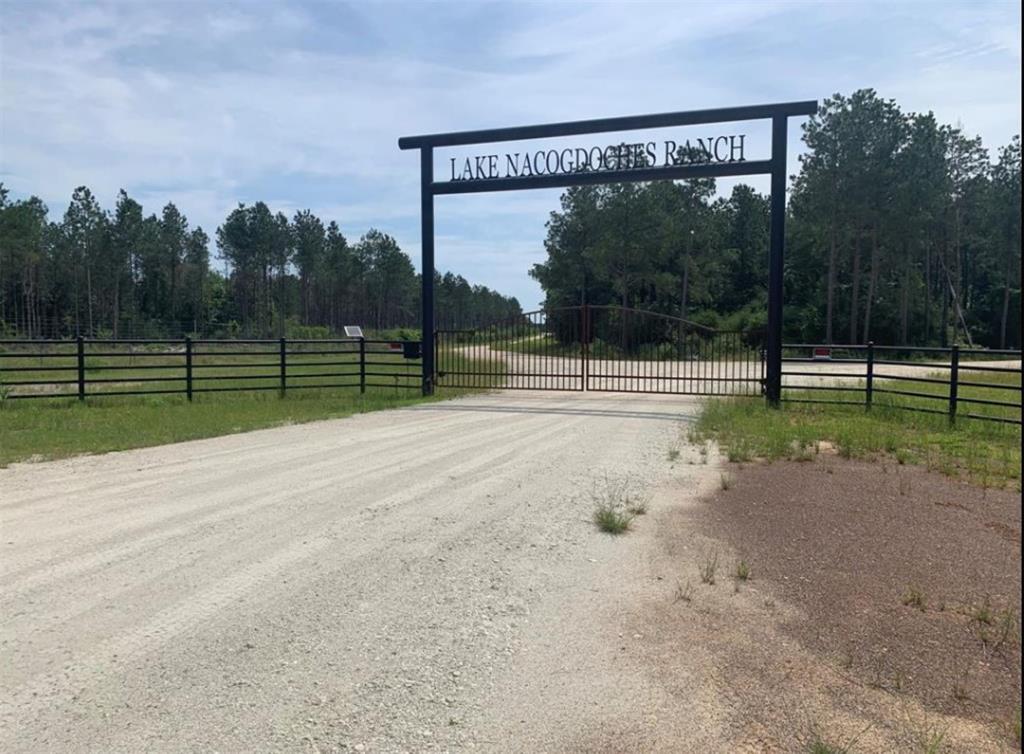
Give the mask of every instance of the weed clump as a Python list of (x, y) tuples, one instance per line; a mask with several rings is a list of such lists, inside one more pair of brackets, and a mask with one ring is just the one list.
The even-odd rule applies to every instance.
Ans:
[(627, 533), (636, 517), (646, 514), (648, 509), (648, 502), (647, 498), (629, 489), (629, 482), (612, 482), (605, 478), (603, 484), (593, 491), (596, 504), (593, 516), (594, 523), (600, 531), (614, 535)]
[(693, 586), (689, 580), (685, 584), (679, 583), (675, 593), (675, 601), (678, 602), (691, 603), (693, 599), (694, 593)]
[(916, 587), (910, 587), (904, 594), (902, 598), (902, 604), (909, 607), (913, 607), (923, 612), (926, 610), (926, 602), (925, 597), (922, 591)]
[(705, 557), (704, 561), (699, 566), (699, 573), (702, 583), (708, 585), (715, 585), (718, 565), (718, 553), (714, 552), (709, 556)]
[(594, 521), (599, 530), (606, 533), (616, 535), (623, 534), (630, 529), (634, 516), (618, 505), (600, 504), (594, 512)]

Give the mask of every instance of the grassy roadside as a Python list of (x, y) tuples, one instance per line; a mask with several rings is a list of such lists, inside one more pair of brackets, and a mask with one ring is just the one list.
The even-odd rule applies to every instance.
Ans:
[[(74, 397), (31, 400), (4, 400), (4, 392), (0, 390), (0, 467), (19, 461), (56, 459), (77, 455), (146, 447), (326, 419), (447, 399), (476, 391), (446, 388), (428, 399), (420, 395), (417, 378), (419, 366), (389, 354), (368, 354), (368, 385), (365, 395), (356, 387), (312, 387), (318, 384), (358, 382), (358, 357), (339, 355), (330, 358), (344, 363), (331, 365), (328, 375), (316, 363), (324, 358), (315, 354), (290, 356), (288, 363), (289, 390), (284, 398), (278, 397), (275, 356), (254, 352), (236, 356), (220, 356), (202, 376), (223, 376), (229, 379), (209, 384), (218, 388), (232, 387), (241, 392), (199, 393), (191, 404), (182, 395), (102, 396), (103, 389), (149, 389), (147, 383), (167, 389), (184, 390), (181, 365), (165, 367), (166, 357), (150, 354), (134, 355), (127, 368), (123, 359), (112, 364), (96, 356), (88, 363), (89, 379), (116, 378), (117, 382), (90, 385), (87, 400), (79, 403)], [(47, 373), (13, 372), (20, 379), (48, 379)], [(460, 354), (446, 356), (447, 361), (457, 365), (470, 361)], [(74, 395), (74, 385), (60, 385), (49, 389)], [(158, 376), (166, 381), (136, 384), (133, 380)], [(160, 368), (135, 371), (132, 367), (152, 365)], [(44, 366), (64, 365), (59, 357)], [(197, 375), (196, 388), (205, 386)], [(26, 359), (24, 366), (36, 366)], [(8, 361), (7, 366), (23, 364)]]
[[(769, 409), (761, 402), (727, 399), (709, 401), (693, 432), (693, 439), (715, 441), (721, 445), (730, 461), (739, 462), (761, 458), (769, 460), (812, 460), (826, 441), (845, 457), (889, 456), (897, 462), (921, 465), (984, 487), (1021, 489), (1021, 430), (1019, 426), (964, 418), (951, 426), (945, 416), (902, 410), (898, 407), (936, 407), (926, 399), (886, 396), (869, 411), (860, 406), (788, 403), (780, 410)], [(822, 391), (787, 392), (786, 397), (792, 399), (823, 400)], [(1009, 385), (1020, 385), (1020, 375), (1007, 375), (1002, 379)]]
[(283, 400), (273, 393), (245, 393), (199, 396), (190, 404), (179, 396), (89, 398), (84, 404), (74, 400), (13, 401), (0, 404), (0, 466), (23, 460), (49, 460), (87, 453), (101, 453), (185, 441), (290, 424), (343, 417), (359, 413), (411, 405), (440, 398), (424, 398), (412, 390), (370, 389), (364, 396), (354, 389), (291, 391)]
[(772, 410), (759, 403), (721, 400), (710, 402), (699, 420), (695, 434), (698, 439), (712, 439), (722, 445), (730, 461), (740, 462), (761, 458), (769, 460), (811, 460), (821, 449), (821, 442), (828, 442), (844, 457), (890, 456), (897, 462), (921, 465), (983, 486), (1021, 488), (1021, 435), (1019, 429), (973, 421), (963, 421), (953, 428), (941, 417), (911, 415), (892, 409), (876, 409), (867, 414), (863, 409), (831, 406), (803, 406)]

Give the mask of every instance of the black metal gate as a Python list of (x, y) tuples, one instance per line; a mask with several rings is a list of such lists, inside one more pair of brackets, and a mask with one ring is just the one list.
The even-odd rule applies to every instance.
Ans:
[(479, 327), (437, 329), (435, 342), (436, 386), (440, 387), (529, 389), (536, 390), (585, 390), (586, 349), (583, 338), (585, 321), (582, 307), (567, 307), (535, 311)]
[(438, 329), (435, 334), (435, 386), (441, 387), (660, 393), (706, 395), (763, 395), (765, 382), (764, 331), (724, 331), (706, 327), (672, 315), (613, 305), (593, 306), (584, 305), (540, 310), (479, 327)]

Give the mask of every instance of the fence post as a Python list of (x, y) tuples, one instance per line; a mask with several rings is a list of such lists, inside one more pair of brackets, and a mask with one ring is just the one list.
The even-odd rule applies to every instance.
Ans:
[(950, 384), (949, 397), (949, 406), (948, 411), (950, 424), (955, 423), (957, 410), (958, 394), (959, 349), (959, 344), (953, 344), (951, 351)]
[(282, 336), (279, 341), (280, 349), (280, 373), (279, 396), (283, 398), (286, 391), (286, 339)]
[(365, 338), (361, 336), (359, 340), (360, 372), (360, 392), (361, 394), (365, 393), (366, 387), (366, 355)]
[(867, 343), (866, 391), (866, 410), (872, 409), (873, 395), (874, 359), (874, 346), (873, 341)]
[(186, 391), (188, 403), (193, 401), (193, 381), (192, 356), (193, 358), (192, 340), (190, 336), (185, 336), (185, 356), (186, 378)]
[(84, 338), (79, 334), (76, 339), (77, 345), (77, 371), (78, 401), (84, 401), (85, 397), (85, 367), (84, 344)]

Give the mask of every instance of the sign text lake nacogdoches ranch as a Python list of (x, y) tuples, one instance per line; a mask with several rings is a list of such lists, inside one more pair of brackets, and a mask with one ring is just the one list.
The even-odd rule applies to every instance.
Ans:
[(744, 162), (745, 133), (682, 141), (666, 140), (661, 144), (657, 142), (623, 143), (602, 147), (553, 149), (484, 155), (462, 158), (450, 158), (451, 181), (466, 181), (619, 170), (635, 168), (668, 167), (689, 164)]

